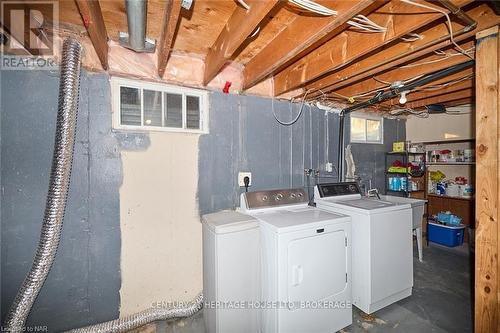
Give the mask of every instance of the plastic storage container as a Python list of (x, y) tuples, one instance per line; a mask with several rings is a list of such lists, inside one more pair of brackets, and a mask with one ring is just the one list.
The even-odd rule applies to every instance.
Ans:
[(428, 226), (428, 240), (432, 242), (444, 245), (449, 247), (453, 247), (458, 246), (463, 244), (464, 236), (465, 225), (455, 226), (450, 226), (433, 223), (429, 221)]

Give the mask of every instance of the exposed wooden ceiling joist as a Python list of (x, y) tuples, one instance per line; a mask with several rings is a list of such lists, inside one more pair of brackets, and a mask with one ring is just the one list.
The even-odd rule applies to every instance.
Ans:
[(345, 23), (353, 17), (361, 13), (365, 15), (375, 10), (389, 1), (387, 0), (372, 0), (350, 1), (343, 1), (332, 3), (332, 1), (324, 0), (317, 3), (327, 7), (331, 7), (337, 11), (338, 15), (334, 17), (327, 17), (303, 15), (298, 17), (284, 29), (264, 48), (253, 58), (246, 65), (243, 73), (244, 79), (244, 89), (249, 88), (267, 77), (271, 74), (278, 71), (291, 62), (316, 47), (321, 43), (339, 33), (345, 29)]
[(240, 6), (236, 8), (216, 40), (209, 50), (205, 62), (204, 85), (207, 85), (219, 72), (223, 67), (227, 60), (231, 58), (233, 55), (241, 46), (252, 32), (257, 28), (259, 24), (280, 0), (268, 0), (264, 1), (258, 0), (245, 0), (250, 8), (247, 10)]
[(473, 99), (473, 88), (465, 88), (467, 89), (457, 90), (449, 93), (432, 95), (422, 99), (411, 102), (405, 104), (405, 107), (416, 109), (432, 104), (447, 104), (453, 101), (460, 100), (469, 99)]
[(399, 105), (399, 97), (392, 100), (390, 102), (384, 103), (385, 106), (398, 105), (401, 107), (407, 107), (419, 101), (439, 96), (442, 98), (442, 102), (446, 102), (447, 96), (452, 94), (458, 91), (468, 90), (470, 92), (469, 96), (473, 95), (474, 79), (469, 79), (441, 89), (426, 91), (427, 90), (417, 91), (411, 92), (406, 95), (408, 101), (403, 105)]
[[(382, 72), (417, 59), (434, 51), (450, 46), (451, 44), (447, 27), (445, 24), (440, 24), (422, 32), (424, 39), (411, 43), (399, 43), (361, 60), (326, 77), (316, 81), (306, 86), (306, 89), (316, 90), (320, 89), (324, 92), (334, 91), (378, 74)], [(477, 30), (485, 29), (500, 24), (500, 17), (495, 15), (489, 6), (484, 4), (467, 11), (468, 15), (475, 19), (478, 24)], [(474, 36), (475, 31), (455, 35), (455, 41), (460, 42), (468, 39)], [(428, 40), (444, 40), (427, 47)], [(458, 26), (453, 24), (455, 31)]]
[[(369, 78), (337, 90), (334, 90), (336, 94), (348, 97), (355, 96), (368, 92), (373, 91), (387, 87), (387, 83), (392, 83), (398, 81), (406, 81), (417, 76), (426, 75), (470, 60), (470, 58), (464, 55), (458, 55), (447, 57), (435, 54), (430, 55), (419, 59), (414, 62), (422, 65), (407, 67), (398, 67), (379, 74), (375, 77)], [(468, 41), (459, 45), (464, 49), (469, 49), (475, 46), (473, 41)], [(449, 53), (457, 54), (458, 53), (451, 48), (442, 51)]]
[[(433, 12), (401, 2), (390, 2), (372, 14), (368, 16), (371, 20), (388, 29), (385, 33), (361, 33), (353, 31), (346, 31), (338, 35), (276, 75), (274, 81), (275, 95), (279, 95), (305, 85), (322, 76), (349, 65), (355, 66), (354, 61), (378, 49), (443, 17), (441, 13)], [(471, 2), (471, 0), (454, 0), (455, 5), (461, 7)], [(424, 43), (428, 43), (428, 38), (424, 38)]]
[(178, 28), (179, 21), (181, 9), (181, 0), (167, 0), (166, 2), (163, 22), (162, 25), (163, 25), (159, 44), (158, 59), (158, 74), (161, 78), (165, 71), (167, 64), (171, 51), (176, 32)]
[(108, 70), (108, 43), (107, 45), (108, 37), (107, 30), (105, 25), (99, 1), (87, 0), (75, 0), (77, 5), (85, 27), (98, 57), (99, 57), (103, 69)]

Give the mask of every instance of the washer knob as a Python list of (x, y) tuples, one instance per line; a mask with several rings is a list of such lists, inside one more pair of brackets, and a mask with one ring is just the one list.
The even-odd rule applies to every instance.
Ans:
[(280, 201), (283, 197), (283, 194), (282, 193), (278, 193), (276, 196), (276, 201)]
[(303, 197), (303, 193), (299, 192), (298, 191), (297, 195), (299, 198)]
[(293, 199), (297, 198), (296, 197), (296, 194), (295, 193), (291, 193), (290, 197)]
[(262, 201), (268, 201), (268, 197), (269, 196), (265, 195), (262, 197)]

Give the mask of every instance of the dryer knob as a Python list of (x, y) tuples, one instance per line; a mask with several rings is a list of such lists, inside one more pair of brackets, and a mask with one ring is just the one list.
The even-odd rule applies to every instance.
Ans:
[(279, 193), (277, 194), (275, 199), (277, 200), (275, 201), (281, 201), (279, 200), (283, 199), (283, 194), (281, 193)]

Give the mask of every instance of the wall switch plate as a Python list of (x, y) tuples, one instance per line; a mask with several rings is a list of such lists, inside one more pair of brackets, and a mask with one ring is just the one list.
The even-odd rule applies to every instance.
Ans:
[(245, 186), (244, 179), (245, 177), (249, 177), (250, 181), (249, 182), (249, 186), (251, 186), (252, 182), (252, 176), (251, 172), (239, 172), (238, 175), (238, 183), (240, 187), (244, 187)]
[(325, 168), (327, 172), (333, 172), (333, 163), (329, 162), (327, 164), (326, 162)]

